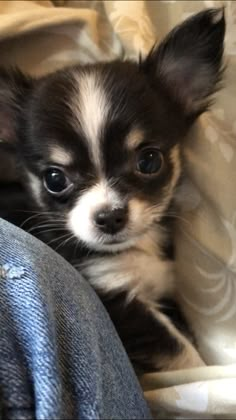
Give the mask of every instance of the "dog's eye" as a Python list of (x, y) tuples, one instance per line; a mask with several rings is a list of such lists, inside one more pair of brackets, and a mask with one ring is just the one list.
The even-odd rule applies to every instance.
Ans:
[(61, 169), (54, 167), (50, 167), (45, 171), (44, 178), (44, 183), (46, 190), (52, 194), (59, 196), (63, 194), (69, 190), (73, 185), (69, 179), (64, 173)]
[(157, 149), (153, 149), (149, 148), (143, 150), (138, 153), (136, 166), (136, 170), (141, 173), (145, 175), (150, 175), (158, 173), (162, 167), (163, 162), (163, 158), (162, 153)]

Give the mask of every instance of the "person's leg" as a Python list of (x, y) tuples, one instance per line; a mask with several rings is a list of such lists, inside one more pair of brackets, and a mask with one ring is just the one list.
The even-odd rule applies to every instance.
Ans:
[(0, 401), (0, 417), (18, 419), (77, 419), (116, 419), (138, 419), (151, 417), (138, 382), (115, 330), (102, 304), (94, 292), (74, 268), (45, 245), (16, 227), (0, 219)]

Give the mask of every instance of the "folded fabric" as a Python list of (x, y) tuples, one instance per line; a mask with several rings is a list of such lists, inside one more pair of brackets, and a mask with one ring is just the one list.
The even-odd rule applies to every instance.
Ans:
[(142, 381), (148, 400), (154, 412), (162, 407), (162, 418), (236, 418), (235, 370), (236, 356), (236, 204), (235, 184), (236, 174), (236, 134), (235, 111), (236, 85), (236, 2), (222, 1), (115, 1), (57, 1), (0, 1), (0, 65), (17, 65), (23, 70), (35, 75), (40, 75), (69, 64), (109, 60), (119, 57), (136, 58), (140, 52), (145, 55), (155, 42), (160, 40), (172, 27), (188, 16), (204, 8), (224, 5), (227, 23), (226, 46), (226, 60), (228, 64), (225, 79), (225, 87), (217, 96), (215, 106), (201, 120), (186, 142), (184, 155), (186, 179), (179, 191), (180, 216), (178, 216), (176, 233), (178, 288), (183, 307), (193, 326), (202, 355), (209, 366), (203, 369), (159, 374), (155, 373)]

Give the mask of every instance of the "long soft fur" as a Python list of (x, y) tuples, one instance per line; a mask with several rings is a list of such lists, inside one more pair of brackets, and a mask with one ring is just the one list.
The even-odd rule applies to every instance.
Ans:
[(207, 109), (221, 79), (225, 23), (223, 9), (210, 9), (193, 16), (173, 30), (159, 46), (154, 46), (147, 58), (137, 63), (129, 61), (70, 67), (36, 80), (10, 69), (0, 71), (0, 136), (16, 153), (22, 187), (26, 196), (17, 195), (13, 187), (0, 190), (1, 198), (0, 215), (16, 223), (22, 226), (49, 244), (79, 269), (97, 291), (107, 308), (137, 372), (199, 366), (204, 363), (195, 348), (192, 333), (175, 301), (174, 254), (170, 216), (174, 211), (174, 197), (181, 173), (181, 150), (184, 138), (199, 115)]

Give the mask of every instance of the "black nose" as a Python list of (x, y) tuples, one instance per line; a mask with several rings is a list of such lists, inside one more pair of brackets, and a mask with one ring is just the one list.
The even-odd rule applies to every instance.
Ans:
[(115, 234), (122, 230), (124, 227), (126, 223), (127, 219), (127, 210), (122, 208), (118, 209), (110, 210), (105, 209), (99, 211), (95, 214), (94, 219), (95, 222), (97, 227), (104, 233), (111, 234)]

